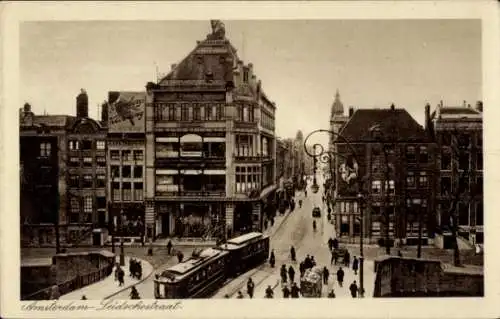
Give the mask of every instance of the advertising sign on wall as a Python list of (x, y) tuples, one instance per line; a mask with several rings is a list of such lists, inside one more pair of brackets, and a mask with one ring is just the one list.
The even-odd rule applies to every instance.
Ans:
[(144, 92), (109, 92), (109, 110), (108, 108), (109, 115), (109, 131), (112, 132), (137, 133), (144, 132), (145, 128), (145, 112), (146, 96)]

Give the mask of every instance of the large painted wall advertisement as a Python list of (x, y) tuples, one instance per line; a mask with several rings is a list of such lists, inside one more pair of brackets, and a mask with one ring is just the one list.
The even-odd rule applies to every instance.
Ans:
[(109, 103), (108, 109), (109, 115), (109, 131), (114, 132), (137, 133), (144, 132), (145, 128), (145, 112), (146, 96), (144, 92), (109, 92), (108, 104)]
[(354, 146), (353, 147), (356, 152), (355, 157), (349, 147), (342, 147), (338, 146), (339, 153), (344, 156), (338, 156), (339, 165), (337, 169), (337, 176), (338, 194), (342, 196), (357, 196), (362, 186), (364, 173), (363, 160), (364, 162), (364, 149)]

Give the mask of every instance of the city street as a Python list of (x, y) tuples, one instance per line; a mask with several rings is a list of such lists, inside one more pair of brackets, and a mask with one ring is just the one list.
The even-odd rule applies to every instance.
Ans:
[[(328, 291), (334, 288), (337, 297), (350, 297), (348, 287), (355, 279), (359, 285), (358, 276), (355, 276), (352, 270), (345, 269), (344, 287), (340, 288), (334, 280), (338, 267), (330, 266), (330, 253), (328, 249), (327, 241), (330, 236), (334, 236), (333, 226), (326, 222), (326, 207), (321, 203), (322, 186), (317, 194), (313, 194), (308, 184), (308, 196), (304, 198), (304, 192), (298, 192), (296, 196), (297, 205), (295, 209), (271, 239), (271, 248), (274, 252), (276, 257), (276, 264), (274, 269), (270, 267), (268, 263), (241, 276), (221, 289), (213, 298), (222, 298), (227, 294), (233, 299), (239, 290), (248, 298), (246, 291), (246, 282), (250, 276), (255, 284), (254, 298), (264, 298), (266, 287), (271, 286), (274, 291), (274, 298), (282, 298), (279, 270), (282, 265), (290, 266), (290, 247), (295, 246), (297, 262), (292, 264), (296, 273), (296, 278), (299, 278), (299, 264), (307, 255), (314, 256), (318, 266), (327, 266), (330, 272), (329, 285), (323, 287), (323, 296), (326, 296)], [(373, 262), (365, 261), (365, 285), (366, 297), (370, 296), (373, 289), (375, 275), (373, 271)], [(316, 218), (317, 226), (316, 233), (313, 229), (312, 210), (314, 206), (321, 206), (322, 218)], [(351, 256), (356, 256), (360, 249), (356, 248), (349, 248)], [(302, 208), (297, 207), (299, 199), (303, 200)], [(299, 284), (298, 279), (294, 280)]]

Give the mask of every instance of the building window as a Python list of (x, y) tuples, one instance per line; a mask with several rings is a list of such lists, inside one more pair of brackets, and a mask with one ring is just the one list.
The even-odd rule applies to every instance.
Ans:
[(106, 186), (106, 176), (103, 174), (98, 174), (96, 180), (96, 187), (98, 188), (102, 188)]
[(200, 121), (201, 119), (201, 114), (200, 107), (198, 106), (194, 106), (193, 109), (193, 120), (196, 121)]
[(90, 140), (82, 140), (81, 142), (81, 146), (82, 150), (91, 150), (92, 148), (92, 141)]
[(189, 119), (189, 110), (187, 105), (183, 105), (181, 108), (181, 121), (188, 121)]
[(245, 157), (249, 156), (253, 156), (253, 137), (250, 135), (237, 135), (236, 138), (236, 148), (237, 156), (241, 156)]
[(111, 179), (118, 178), (120, 177), (120, 167), (115, 165), (112, 165), (111, 168), (111, 173), (110, 171), (111, 176)]
[(482, 147), (483, 145), (483, 139), (482, 132), (479, 132), (477, 135), (477, 144), (476, 144), (478, 147)]
[(385, 182), (386, 190), (387, 190), (389, 194), (395, 194), (395, 182), (396, 181), (392, 180), (387, 181), (390, 183)]
[(380, 194), (381, 192), (381, 181), (377, 180), (376, 181), (372, 181), (372, 193), (376, 194)]
[(84, 212), (87, 213), (92, 213), (93, 209), (93, 198), (90, 196), (86, 196), (84, 199)]
[(469, 180), (469, 176), (463, 176), (459, 178), (459, 192), (460, 194), (465, 193), (469, 193), (470, 189)]
[(222, 105), (218, 105), (216, 108), (216, 119), (219, 121), (224, 119), (224, 106)]
[(106, 158), (103, 156), (97, 156), (96, 158), (96, 162), (98, 167), (105, 167), (106, 165)]
[(166, 158), (179, 157), (179, 145), (181, 145), (177, 142), (164, 142), (162, 143), (158, 143), (157, 142), (155, 151), (157, 159), (158, 158)]
[(419, 188), (427, 188), (428, 186), (428, 179), (427, 172), (420, 172), (419, 179)]
[(132, 200), (131, 196), (132, 197), (131, 183), (127, 182), (124, 182), (123, 185), (123, 201), (130, 201)]
[(70, 182), (69, 180), (70, 187), (74, 187), (79, 188), (80, 186), (80, 176), (78, 175), (70, 175)]
[(134, 156), (134, 160), (138, 161), (142, 161), (144, 157), (144, 154), (142, 150), (134, 150), (133, 152)]
[(100, 140), (96, 141), (96, 146), (97, 150), (105, 150), (106, 146), (106, 142), (103, 140)]
[(480, 149), (476, 154), (476, 169), (479, 170), (483, 170), (483, 156), (482, 149)]
[(110, 152), (110, 156), (111, 160), (120, 160), (120, 151), (118, 150), (111, 150)]
[(83, 175), (83, 188), (92, 188), (93, 186), (93, 182), (92, 175)]
[(469, 205), (468, 205), (465, 203), (459, 203), (458, 206), (458, 225), (463, 226), (467, 226), (469, 223)]
[(476, 225), (479, 226), (483, 226), (484, 224), (484, 218), (483, 207), (483, 203), (479, 202), (476, 205)]
[(96, 205), (97, 209), (105, 209), (107, 205), (106, 201), (106, 197), (96, 197)]
[(134, 201), (142, 201), (143, 199), (143, 184), (142, 182), (140, 183), (134, 183)]
[(443, 132), (441, 135), (441, 145), (446, 146), (451, 146), (451, 140), (452, 142), (451, 134), (447, 132)]
[(49, 157), (51, 154), (51, 144), (46, 142), (42, 142), (44, 143), (40, 143), (40, 156), (43, 157)]
[(476, 180), (475, 191), (475, 195), (482, 195), (483, 193), (483, 177), (477, 177)]
[(458, 134), (458, 136), (456, 136), (456, 142), (457, 142), (459, 147), (462, 148), (469, 148), (471, 143), (471, 138), (469, 134), (461, 133), (463, 134)]
[(442, 153), (441, 156), (441, 170), (451, 170), (451, 154), (449, 153)]
[(69, 140), (69, 149), (72, 150), (78, 150), (80, 148), (79, 141), (75, 140), (71, 140), (70, 142)]
[(72, 167), (79, 167), (80, 165), (80, 158), (76, 157), (70, 157), (70, 161), (69, 166)]
[(175, 106), (168, 106), (168, 120), (170, 121), (174, 121), (176, 120), (175, 113)]
[(131, 161), (132, 159), (132, 155), (131, 157), (132, 152), (129, 150), (123, 150), (122, 153), (122, 157), (123, 161)]
[(428, 151), (426, 146), (420, 146), (419, 154), (420, 162), (423, 163), (427, 163), (428, 161), (429, 156), (428, 155)]
[(75, 197), (72, 197), (70, 201), (70, 223), (78, 223), (80, 214), (81, 211), (79, 198)]
[(414, 146), (407, 146), (406, 149), (406, 157), (409, 163), (410, 162), (414, 162), (416, 159), (416, 151)]
[(460, 154), (459, 159), (459, 169), (462, 170), (468, 170), (470, 166), (469, 167), (470, 162), (469, 164), (470, 157), (468, 153), (462, 153), (464, 154)]
[(249, 75), (248, 68), (245, 67), (244, 70), (243, 76), (243, 80), (246, 84), (247, 83), (249, 79)]
[(83, 166), (86, 167), (92, 167), (92, 157), (84, 157), (83, 160)]
[(451, 177), (441, 177), (441, 195), (444, 196), (448, 196), (451, 194), (452, 190), (452, 184)]
[(130, 178), (131, 176), (131, 166), (125, 165), (126, 166), (122, 166), (122, 177), (125, 178)]
[(111, 183), (111, 189), (112, 197), (113, 201), (119, 201), (121, 200), (120, 193), (120, 183), (118, 182), (115, 182)]
[(141, 166), (134, 166), (134, 178), (142, 178), (143, 174), (143, 167)]
[(415, 183), (415, 177), (414, 172), (408, 172), (407, 174), (406, 181), (407, 187), (412, 188), (414, 188), (416, 186)]

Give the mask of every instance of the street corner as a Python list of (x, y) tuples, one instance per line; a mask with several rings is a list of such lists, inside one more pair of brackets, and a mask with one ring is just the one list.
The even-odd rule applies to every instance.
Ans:
[[(149, 279), (153, 274), (155, 270), (151, 263), (145, 260), (137, 258), (125, 257), (125, 266), (121, 266), (127, 269), (126, 273), (130, 274), (126, 282), (122, 287), (118, 286), (117, 290), (104, 296), (102, 299), (109, 299), (129, 289), (134, 286), (138, 285)], [(130, 262), (133, 258), (136, 262), (140, 262), (142, 269), (142, 275), (140, 279), (131, 276), (129, 269), (130, 267)], [(114, 278), (114, 271), (116, 270), (116, 266), (113, 270), (113, 274), (109, 276)], [(111, 284), (116, 286), (116, 282), (114, 280)]]

